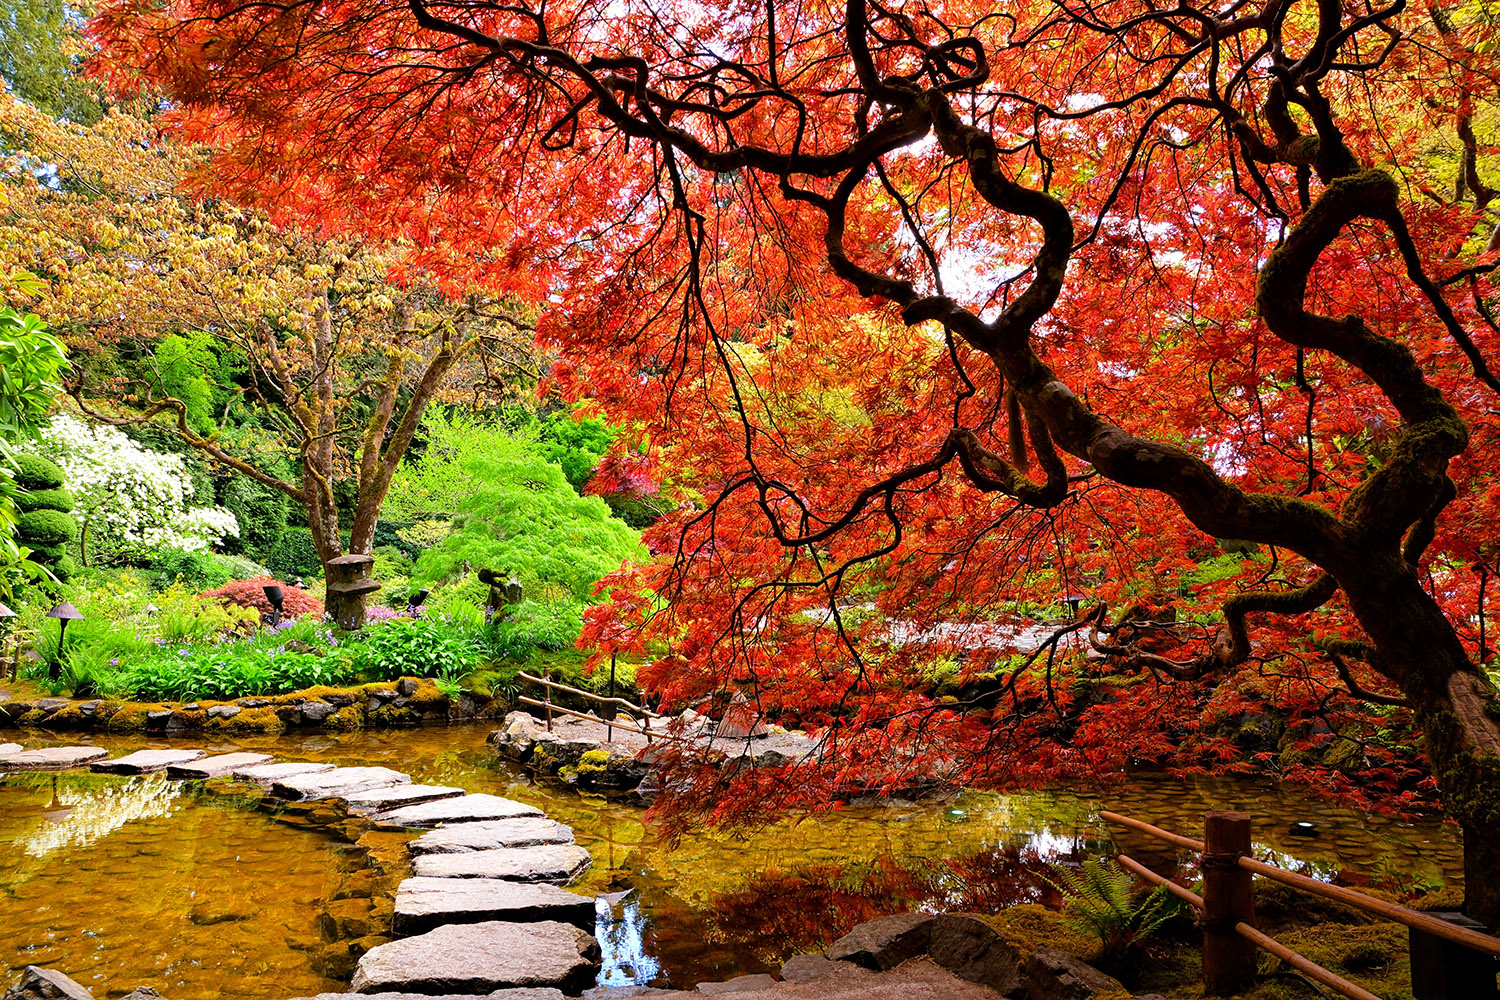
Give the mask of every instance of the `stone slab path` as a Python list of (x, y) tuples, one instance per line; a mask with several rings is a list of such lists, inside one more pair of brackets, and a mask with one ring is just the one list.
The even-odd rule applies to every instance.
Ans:
[(188, 780), (195, 779), (204, 779), (222, 776), (238, 768), (243, 768), (267, 763), (273, 759), (270, 755), (261, 753), (239, 752), (206, 757), (188, 762), (169, 765), (166, 770), (169, 777)]
[(598, 970), (599, 947), (592, 935), (569, 924), (553, 921), (524, 924), (495, 921), (440, 927), (424, 934), (373, 947), (361, 959), (350, 987), (357, 993), (416, 990), (428, 995), (439, 991), (481, 993), (509, 987), (550, 986), (575, 994), (593, 985)]
[(114, 774), (133, 775), (165, 770), (171, 765), (188, 763), (206, 757), (205, 751), (199, 749), (185, 750), (142, 750), (120, 757), (93, 763), (90, 767), (93, 772)]
[(457, 853), (504, 848), (516, 848), (552, 844), (573, 843), (573, 832), (568, 826), (538, 816), (512, 819), (472, 822), (440, 827), (424, 834), (409, 843), (408, 848), (412, 854)]
[(398, 888), (394, 906), (393, 931), (399, 936), (421, 934), (443, 925), (501, 920), (518, 922), (559, 921), (592, 930), (596, 919), (596, 900), (544, 883), (523, 884), (497, 879), (453, 879), (417, 876), (404, 880)]
[(595, 900), (548, 883), (567, 883), (590, 865), (589, 851), (573, 843), (573, 830), (546, 818), (540, 810), (515, 800), (453, 787), (414, 784), (408, 774), (385, 767), (339, 767), (324, 763), (275, 761), (266, 753), (230, 753), (211, 756), (199, 748), (139, 750), (110, 760), (108, 749), (80, 746), (26, 750), (17, 744), (0, 745), (0, 771), (90, 768), (99, 773), (129, 775), (165, 771), (169, 778), (187, 780), (227, 776), (261, 785), (272, 799), (293, 802), (328, 801), (342, 807), (352, 819), (386, 829), (429, 831), (411, 841), (415, 873), (399, 885), (392, 921), (395, 940), (372, 948), (360, 959), (349, 994), (325, 994), (311, 1000), (432, 1000), (446, 996), (454, 1000), (560, 1000), (594, 986), (600, 950), (591, 933), (595, 920)]
[(465, 792), (463, 788), (415, 784), (405, 784), (352, 792), (338, 797), (352, 813), (367, 813), (385, 811), (404, 806), (463, 796)]
[(477, 793), (455, 798), (414, 805), (376, 814), (371, 818), (379, 826), (406, 829), (427, 829), (441, 824), (460, 823), (528, 817), (540, 817), (544, 814), (538, 809), (510, 799), (482, 793)]
[(21, 751), (0, 757), (0, 771), (51, 770), (59, 770), (80, 767), (107, 757), (109, 751), (96, 747), (55, 747)]
[(465, 879), (503, 879), (515, 882), (547, 882), (562, 883), (570, 881), (587, 868), (591, 860), (588, 850), (574, 844), (554, 844), (522, 848), (506, 848), (458, 853), (426, 854), (413, 858), (413, 871), (418, 876)]

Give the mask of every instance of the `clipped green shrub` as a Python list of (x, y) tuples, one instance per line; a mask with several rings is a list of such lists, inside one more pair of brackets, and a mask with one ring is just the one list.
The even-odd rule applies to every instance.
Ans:
[(42, 457), (28, 454), (13, 455), (16, 467), (13, 478), (16, 483), (25, 490), (49, 490), (61, 487), (64, 481), (64, 472), (58, 465)]
[(72, 511), (75, 505), (73, 495), (68, 490), (57, 488), (33, 490), (24, 495), (24, 503), (26, 508), (32, 510), (53, 510), (65, 513)]
[(191, 552), (170, 549), (161, 551), (151, 565), (151, 579), (155, 586), (165, 588), (176, 582), (180, 582), (186, 587), (199, 591), (221, 587), (236, 578), (227, 562), (214, 554), (204, 551)]
[(51, 544), (35, 543), (28, 546), (31, 550), (33, 560), (44, 562), (51, 564), (58, 562), (66, 556), (66, 548), (64, 544), (57, 543)]
[(69, 514), (54, 509), (25, 510), (17, 517), (17, 534), (26, 544), (37, 543), (44, 545), (60, 545), (72, 539), (78, 530), (76, 520)]

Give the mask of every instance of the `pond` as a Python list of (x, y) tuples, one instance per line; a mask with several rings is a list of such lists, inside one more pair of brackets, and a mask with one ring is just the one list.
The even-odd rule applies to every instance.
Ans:
[[(1108, 807), (1195, 836), (1205, 809), (1244, 808), (1256, 817), (1256, 852), (1309, 874), (1352, 884), (1440, 885), (1461, 877), (1461, 849), (1455, 828), (1435, 821), (1407, 822), (1336, 808), (1270, 782), (1139, 780), (1102, 798), (1076, 792), (963, 793), (943, 801), (867, 804), (771, 825), (744, 835), (699, 830), (670, 845), (651, 833), (638, 806), (531, 783), (484, 745), (489, 724), (413, 730), (250, 739), (235, 745), (293, 759), (390, 765), (425, 781), (504, 795), (537, 805), (572, 828), (595, 862), (577, 888), (606, 896), (597, 932), (606, 958), (603, 983), (687, 986), (749, 972), (773, 971), (791, 954), (816, 948), (854, 924), (882, 913), (918, 908), (994, 910), (1016, 901), (1048, 901), (1046, 863), (1126, 850), (1145, 862), (1171, 862), (1171, 850), (1102, 824), (1097, 810)], [(71, 773), (0, 778), (0, 954), (10, 979), (26, 964), (53, 965), (101, 992), (151, 984), (173, 1000), (219, 997), (277, 1000), (346, 988), (347, 979), (326, 974), (321, 914), (360, 852), (318, 828), (288, 823), (254, 807), (254, 797), (150, 776), (127, 779)], [(120, 750), (171, 745), (162, 740), (99, 737), (96, 742)], [(1320, 836), (1306, 839), (1288, 832), (1293, 821), (1316, 822)]]

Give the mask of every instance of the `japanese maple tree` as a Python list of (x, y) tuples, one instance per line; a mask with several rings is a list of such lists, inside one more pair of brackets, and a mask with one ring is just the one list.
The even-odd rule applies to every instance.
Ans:
[[(963, 781), (1085, 773), (1170, 754), (1181, 704), (1207, 712), (1199, 680), (1333, 711), (1364, 701), (1411, 713), (1448, 811), (1465, 828), (1470, 911), (1500, 924), (1500, 723), (1476, 631), (1495, 534), (1495, 376), (1486, 144), (1497, 66), (1484, 9), (1271, 0), (1164, 7), (1140, 0), (825, 4), (572, 0), (559, 4), (362, 0), (241, 5), (230, 0), (113, 0), (94, 23), (116, 85), (164, 87), (173, 129), (216, 150), (207, 178), (288, 218), (409, 237), (419, 263), (554, 301), (543, 330), (573, 359), (558, 382), (652, 428), (658, 464), (605, 470), (612, 487), (670, 474), (691, 501), (652, 531), (661, 562), (609, 581), (615, 598), (588, 635), (604, 650), (672, 648), (641, 676), (677, 702), (732, 684), (829, 735), (825, 756), (800, 768), (737, 776), (743, 790), (810, 797), (940, 769)], [(1136, 605), (1112, 615), (1102, 600), (1030, 658), (977, 657), (953, 701), (933, 701), (905, 629), (976, 617), (1008, 599), (1075, 592)], [(1108, 685), (1059, 684), (1061, 639), (1082, 633), (1107, 660)]]

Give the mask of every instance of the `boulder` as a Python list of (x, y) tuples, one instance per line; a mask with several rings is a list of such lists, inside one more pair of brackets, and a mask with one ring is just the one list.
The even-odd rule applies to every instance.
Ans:
[(534, 807), (502, 797), (481, 793), (409, 806), (376, 814), (373, 818), (378, 825), (404, 829), (420, 829), (431, 828), (441, 824), (453, 824), (525, 817), (540, 817), (544, 813)]
[(936, 964), (962, 979), (988, 987), (1002, 994), (1014, 993), (1021, 987), (1020, 953), (992, 927), (979, 917), (966, 914), (942, 914), (931, 919), (926, 952)]
[(1024, 968), (1024, 978), (1029, 1000), (1090, 1000), (1128, 996), (1129, 992), (1119, 981), (1083, 962), (1055, 949), (1039, 948), (1027, 961)]
[(299, 713), (303, 721), (310, 722), (322, 722), (337, 711), (338, 707), (328, 702), (319, 700), (306, 702), (299, 707)]
[(227, 719), (232, 718), (238, 715), (243, 711), (242, 707), (235, 705), (217, 705), (207, 709), (207, 716), (211, 719)]
[(555, 987), (573, 995), (594, 984), (601, 952), (593, 936), (571, 925), (552, 921), (521, 924), (493, 921), (445, 926), (425, 934), (379, 945), (361, 957), (350, 987), (356, 992), (407, 991), (426, 995), (457, 992), (479, 993), (515, 987)]
[(820, 953), (808, 953), (792, 957), (783, 966), (780, 973), (782, 981), (799, 984), (837, 974), (841, 969), (848, 970), (849, 964), (832, 961)]
[(327, 771), (294, 775), (270, 782), (272, 795), (291, 800), (306, 800), (344, 797), (353, 792), (399, 784), (408, 784), (411, 780), (408, 775), (388, 768), (376, 766), (338, 767)]
[(138, 987), (120, 1000), (164, 1000), (163, 995), (151, 987)]
[(22, 744), (12, 743), (0, 743), (0, 757), (2, 757), (20, 753), (23, 749)]
[(421, 934), (443, 925), (501, 920), (518, 923), (553, 921), (568, 923), (590, 930), (595, 926), (595, 903), (593, 899), (551, 885), (482, 878), (468, 879), (414, 877), (404, 880), (397, 888), (392, 928), (397, 936)]
[(859, 925), (830, 945), (823, 954), (832, 961), (845, 961), (876, 970), (890, 969), (928, 950), (930, 925), (935, 918), (931, 914), (915, 913), (887, 915)]
[(523, 818), (463, 823), (452, 826), (444, 826), (423, 834), (408, 844), (412, 854), (455, 853), (510, 847), (515, 848), (551, 844), (573, 843), (574, 835), (570, 828), (554, 821), (539, 817)]
[(93, 772), (115, 774), (132, 775), (164, 770), (170, 766), (198, 760), (206, 756), (205, 751), (197, 749), (172, 750), (140, 750), (121, 757), (92, 764), (90, 768)]
[(0, 996), (0, 1000), (94, 1000), (92, 993), (63, 973), (28, 965), (19, 983)]
[(765, 990), (775, 987), (776, 981), (772, 976), (765, 974), (754, 974), (740, 976), (727, 981), (699, 983), (696, 988), (699, 993), (707, 995), (716, 995)]
[(57, 770), (78, 767), (98, 761), (108, 756), (108, 750), (95, 747), (52, 747), (39, 749), (26, 750), (0, 757), (0, 771), (43, 770)]
[(519, 882), (568, 882), (589, 866), (591, 859), (588, 850), (574, 844), (565, 844), (517, 848), (503, 848), (471, 852), (421, 855), (413, 859), (414, 875), (438, 878), (473, 878), (506, 879)]
[(169, 765), (166, 772), (169, 777), (183, 779), (203, 779), (215, 777), (230, 773), (239, 768), (244, 768), (266, 763), (273, 759), (269, 754), (244, 752), (218, 755), (178, 764)]

